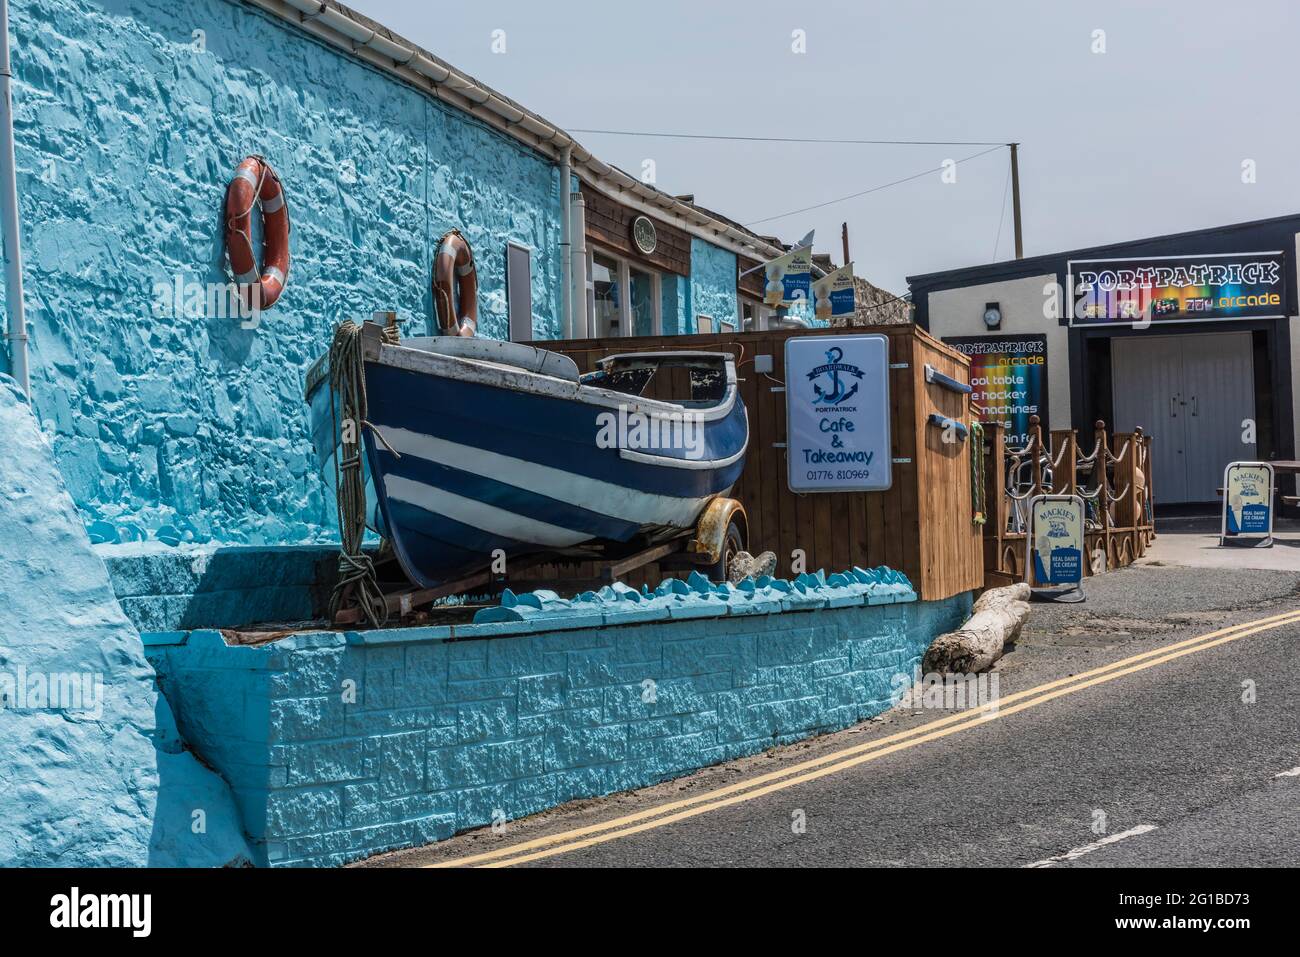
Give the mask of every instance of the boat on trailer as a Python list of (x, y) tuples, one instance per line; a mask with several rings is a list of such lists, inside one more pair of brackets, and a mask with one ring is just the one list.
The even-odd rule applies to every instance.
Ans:
[[(723, 577), (731, 554), (744, 547), (744, 513), (739, 504), (725, 497), (742, 472), (748, 441), (748, 418), (738, 391), (734, 356), (715, 352), (646, 352), (610, 356), (584, 376), (570, 357), (523, 344), (446, 335), (398, 340), (374, 322), (365, 322), (357, 333), (364, 384), (364, 424), (360, 426), (368, 527), (388, 541), (406, 577), (421, 588), (437, 591), (491, 566), (495, 558), (568, 561), (625, 559), (636, 554), (669, 555), (676, 544), (714, 563), (713, 577)], [(341, 435), (340, 396), (330, 374), (331, 353), (321, 357), (308, 372), (306, 389), (313, 443), (332, 492)], [(671, 400), (652, 397), (671, 383), (684, 396)], [(703, 522), (712, 541), (701, 542)]]

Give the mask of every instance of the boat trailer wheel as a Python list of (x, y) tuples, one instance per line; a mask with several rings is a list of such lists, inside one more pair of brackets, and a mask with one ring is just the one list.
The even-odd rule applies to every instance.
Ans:
[(729, 522), (719, 560), (712, 565), (705, 568), (705, 573), (711, 581), (721, 583), (730, 581), (728, 574), (736, 554), (745, 549), (744, 537), (741, 531), (740, 523), (734, 519)]

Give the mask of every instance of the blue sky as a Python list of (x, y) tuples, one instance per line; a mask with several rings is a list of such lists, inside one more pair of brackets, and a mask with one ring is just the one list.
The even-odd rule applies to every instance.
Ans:
[[(743, 135), (1020, 142), (1025, 255), (1300, 212), (1300, 128), (1289, 105), (1300, 5), (1286, 2), (970, 2), (842, 3), (709, 2), (484, 2), (437, 5), (397, 0), (351, 0), (353, 6), (564, 127)], [(747, 224), (920, 173), (978, 152), (982, 147), (771, 144), (582, 135), (576, 137), (605, 160), (635, 173), (652, 158), (660, 185)], [(753, 227), (791, 240), (816, 227), (818, 250), (840, 258), (839, 223), (848, 220), (858, 274), (900, 293), (909, 274), (983, 263), (1012, 256), (1006, 150), (958, 165), (956, 183), (943, 183), (938, 172), (862, 197)], [(794, 30), (806, 32), (806, 53), (791, 52)], [(506, 53), (491, 50), (494, 30), (505, 30)], [(1256, 182), (1242, 183), (1242, 162), (1254, 160)], [(1094, 52), (1096, 30), (1105, 30), (1105, 53)]]

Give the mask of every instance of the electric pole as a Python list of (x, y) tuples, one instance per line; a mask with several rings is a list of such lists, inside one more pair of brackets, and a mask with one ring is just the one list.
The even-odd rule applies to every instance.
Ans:
[(1013, 201), (1013, 218), (1015, 255), (1016, 259), (1023, 259), (1023, 250), (1021, 216), (1021, 206), (1018, 163), (1018, 143), (1010, 143), (1010, 167)]

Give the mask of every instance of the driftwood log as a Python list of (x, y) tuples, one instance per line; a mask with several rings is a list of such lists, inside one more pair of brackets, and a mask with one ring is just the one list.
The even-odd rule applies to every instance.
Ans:
[(728, 579), (731, 584), (737, 584), (747, 577), (757, 578), (775, 573), (777, 561), (776, 556), (772, 551), (766, 551), (755, 557), (746, 551), (741, 551), (733, 555), (728, 571)]
[(928, 648), (923, 661), (923, 671), (930, 672), (975, 674), (988, 669), (1003, 653), (1005, 645), (1015, 641), (1028, 617), (1029, 609), (1030, 586), (1025, 582), (988, 590), (974, 604), (971, 616), (960, 629), (938, 636)]

